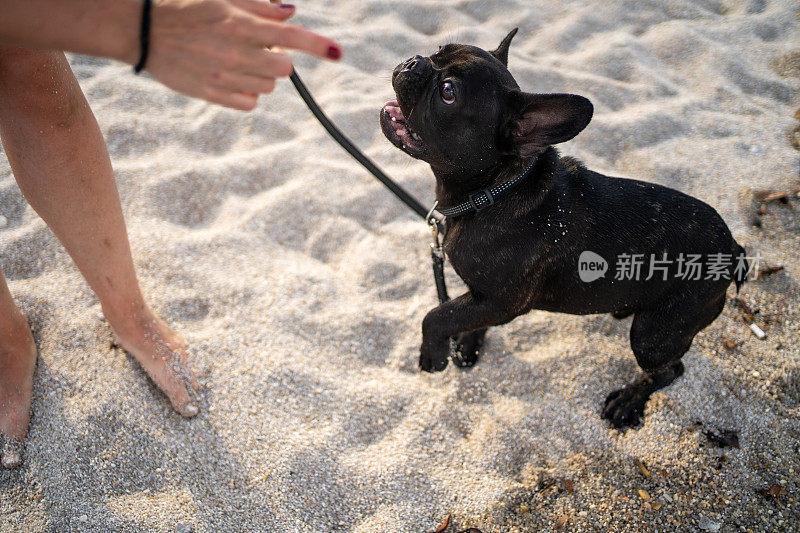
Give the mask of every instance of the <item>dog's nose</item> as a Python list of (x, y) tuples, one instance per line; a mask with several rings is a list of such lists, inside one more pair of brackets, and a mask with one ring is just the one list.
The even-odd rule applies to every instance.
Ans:
[(421, 55), (417, 55), (405, 61), (401, 70), (405, 72), (410, 72), (415, 74), (419, 74), (424, 68), (424, 59)]

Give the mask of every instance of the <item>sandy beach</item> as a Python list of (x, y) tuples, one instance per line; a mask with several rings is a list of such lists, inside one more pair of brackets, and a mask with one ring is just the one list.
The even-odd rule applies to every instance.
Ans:
[[(686, 375), (652, 397), (641, 429), (614, 431), (599, 416), (606, 394), (632, 381), (638, 370), (627, 340), (631, 320), (534, 312), (490, 331), (478, 366), (424, 375), (417, 368), (421, 321), (437, 300), (429, 269), (428, 228), (327, 136), (286, 80), (249, 115), (183, 97), (113, 61), (73, 55), (69, 59), (109, 144), (140, 282), (151, 305), (187, 338), (204, 387), (197, 419), (182, 419), (130, 356), (118, 347), (94, 296), (54, 235), (23, 200), (4, 155), (0, 160), (0, 266), (21, 309), (29, 315), (40, 354), (34, 385), (33, 414), (23, 468), (0, 472), (0, 531), (257, 532), (432, 532), (450, 518), (448, 533), (474, 526), (484, 533), (550, 531), (800, 531), (800, 242), (799, 153), (789, 138), (800, 119), (800, 8), (795, 0), (543, 1), (503, 0), (297, 2), (296, 22), (340, 41), (346, 56), (338, 65), (295, 55), (297, 69), (326, 112), (374, 161), (427, 206), (435, 199), (430, 168), (393, 148), (380, 131), (377, 114), (392, 97), (391, 71), (400, 60), (454, 41), (493, 49), (513, 26), (521, 28), (511, 48), (508, 66), (523, 89), (532, 92), (571, 92), (589, 97), (596, 109), (590, 126), (560, 149), (596, 171), (670, 186), (705, 201), (721, 213), (738, 242), (780, 271), (746, 284), (739, 296), (748, 309), (730, 299), (720, 318), (699, 335), (684, 359)], [(717, 447), (706, 434), (736, 431), (740, 447)], [(447, 271), (451, 295), (464, 290), (452, 270)], [(762, 341), (751, 332), (746, 312), (767, 335)], [(789, 192), (782, 200), (764, 201), (768, 192)]]

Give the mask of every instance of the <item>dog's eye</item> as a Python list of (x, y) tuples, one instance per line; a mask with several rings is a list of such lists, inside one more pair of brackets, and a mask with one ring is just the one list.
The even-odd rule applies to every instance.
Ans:
[(449, 105), (454, 103), (456, 99), (455, 94), (455, 89), (451, 81), (446, 81), (441, 85), (440, 94), (442, 99), (444, 103)]

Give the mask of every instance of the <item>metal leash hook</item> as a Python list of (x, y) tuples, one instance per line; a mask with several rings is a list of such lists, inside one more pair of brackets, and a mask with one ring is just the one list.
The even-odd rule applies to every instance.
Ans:
[(426, 220), (432, 232), (431, 254), (434, 279), (440, 304), (449, 301), (444, 274), (444, 266), (445, 256), (443, 248), (443, 243), (445, 228), (445, 217), (436, 211), (438, 204), (437, 200), (426, 216)]
[[(426, 216), (426, 220), (432, 232), (432, 242), (430, 243), (433, 274), (440, 305), (450, 300), (447, 291), (444, 270), (445, 254), (443, 248), (443, 242), (446, 229), (445, 221), (446, 217), (437, 211), (438, 201), (436, 201)], [(453, 338), (449, 339), (450, 352), (449, 356), (451, 359), (455, 358), (457, 349), (457, 341)]]

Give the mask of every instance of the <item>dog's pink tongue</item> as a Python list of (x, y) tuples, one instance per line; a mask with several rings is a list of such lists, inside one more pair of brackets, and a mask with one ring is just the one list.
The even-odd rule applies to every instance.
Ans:
[(385, 104), (384, 108), (391, 118), (395, 120), (404, 120), (404, 117), (399, 105), (396, 101), (390, 101)]

